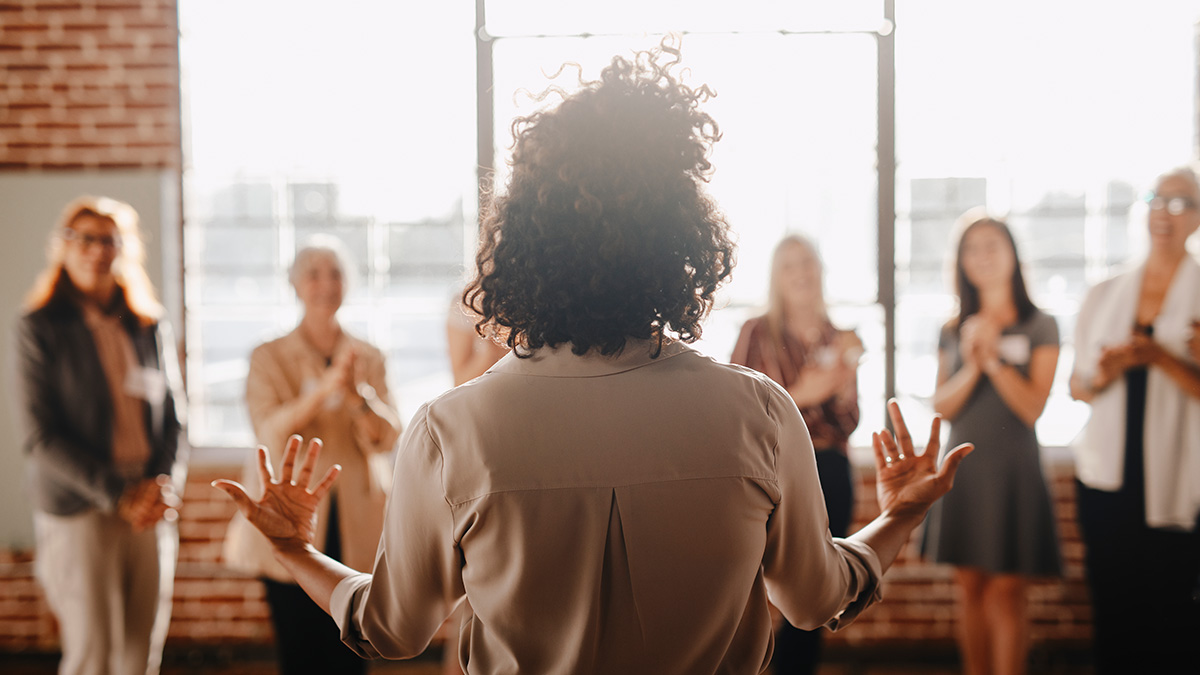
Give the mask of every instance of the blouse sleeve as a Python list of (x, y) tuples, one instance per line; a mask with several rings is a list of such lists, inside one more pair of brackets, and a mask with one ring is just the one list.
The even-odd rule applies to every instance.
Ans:
[(758, 322), (758, 319), (752, 319), (745, 322), (742, 327), (733, 352), (730, 359), (730, 363), (748, 367), (753, 367), (750, 363), (750, 354), (754, 330)]
[(795, 627), (812, 629), (822, 626), (835, 630), (849, 624), (862, 610), (881, 599), (880, 582), (882, 571), (877, 555), (870, 547), (859, 542), (831, 537), (828, 527), (828, 517), (819, 482), (812, 443), (799, 411), (782, 390), (772, 386), (769, 396), (769, 409), (778, 426), (775, 450), (780, 494), (778, 503), (768, 523), (767, 544), (764, 556), (764, 575), (771, 600)]
[(339, 627), (343, 642), (363, 658), (406, 659), (420, 654), (465, 594), (459, 565), (460, 553), (454, 538), (453, 516), (443, 488), (441, 452), (427, 428), (428, 403), (419, 410), (402, 437), (381, 538), (372, 574), (359, 574), (345, 578), (335, 587), (331, 600), (331, 614)]
[(1031, 348), (1036, 348), (1042, 346), (1052, 346), (1057, 347), (1060, 343), (1060, 337), (1057, 323), (1053, 316), (1040, 312), (1037, 314), (1037, 320), (1032, 327), (1030, 335)]
[[(382, 353), (374, 348), (368, 351), (369, 358), (364, 375), (366, 383), (375, 391), (378, 401), (388, 408), (388, 412), (397, 425), (400, 419), (391, 398), (387, 384), (385, 360)], [(390, 452), (394, 447), (402, 429), (395, 426), (387, 418), (381, 418), (380, 423), (380, 434), (378, 440), (372, 442), (360, 426), (356, 424), (354, 433), (356, 440), (364, 451), (371, 454)]]

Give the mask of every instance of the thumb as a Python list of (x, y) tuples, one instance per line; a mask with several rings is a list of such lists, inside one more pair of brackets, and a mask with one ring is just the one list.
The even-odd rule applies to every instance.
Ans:
[(237, 482), (225, 479), (220, 479), (212, 481), (211, 485), (216, 488), (226, 493), (235, 503), (244, 516), (249, 513), (255, 508), (255, 504), (248, 495), (243, 486)]
[(974, 450), (974, 445), (970, 443), (963, 443), (951, 450), (946, 456), (938, 471), (938, 479), (953, 481), (953, 478), (961, 461)]

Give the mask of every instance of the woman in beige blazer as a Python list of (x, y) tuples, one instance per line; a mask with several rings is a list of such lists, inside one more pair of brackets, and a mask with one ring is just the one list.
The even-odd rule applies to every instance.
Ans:
[[(256, 347), (251, 356), (246, 392), (247, 405), (257, 441), (281, 455), (286, 439), (293, 434), (326, 439), (331, 449), (322, 457), (322, 466), (341, 465), (343, 479), (319, 506), (315, 547), (356, 570), (370, 571), (381, 532), (385, 500), (391, 476), (391, 452), (402, 427), (387, 391), (384, 356), (377, 348), (345, 332), (335, 316), (344, 298), (347, 265), (339, 241), (319, 237), (298, 252), (289, 278), (305, 311), (298, 327), (287, 335)], [(335, 623), (309, 599), (274, 557), (267, 540), (237, 515), (226, 538), (225, 557), (231, 566), (263, 578), (275, 628), (282, 672), (363, 672), (364, 662), (340, 642)], [(262, 492), (252, 457), (243, 475), (249, 489)]]

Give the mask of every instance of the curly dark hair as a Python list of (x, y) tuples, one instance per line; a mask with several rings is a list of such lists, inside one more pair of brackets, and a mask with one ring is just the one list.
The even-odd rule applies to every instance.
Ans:
[(620, 353), (628, 339), (657, 339), (656, 356), (669, 332), (686, 343), (700, 338), (702, 321), (712, 309), (715, 292), (732, 272), (734, 247), (724, 217), (702, 188), (712, 170), (708, 155), (720, 135), (716, 122), (698, 106), (714, 94), (705, 86), (694, 89), (679, 82), (673, 73), (679, 62), (680, 51), (666, 41), (655, 49), (636, 53), (632, 60), (615, 56), (596, 81), (580, 82), (582, 89), (567, 96), (557, 107), (515, 120), (512, 171), (506, 193), (494, 199), (482, 225), (475, 277), (463, 293), (464, 303), (480, 315), (476, 332), (502, 336), (520, 357), (542, 347), (570, 343), (576, 355), (594, 348), (604, 355)]

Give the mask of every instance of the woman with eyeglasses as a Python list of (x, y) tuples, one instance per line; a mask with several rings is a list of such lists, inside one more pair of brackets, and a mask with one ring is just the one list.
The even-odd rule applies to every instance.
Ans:
[(935, 562), (953, 565), (957, 595), (958, 639), (966, 675), (1010, 675), (1026, 672), (1030, 630), (1026, 594), (1028, 578), (1061, 576), (1059, 545), (1051, 499), (1040, 461), (1040, 445), (1034, 428), (1050, 394), (1059, 354), (1059, 332), (1054, 318), (1038, 309), (1028, 295), (1015, 242), (1008, 225), (980, 208), (966, 211), (955, 225), (959, 234), (953, 261), (959, 314), (943, 327), (939, 341), (939, 365), (933, 403), (935, 411), (951, 422), (950, 443), (965, 438), (976, 439), (976, 461), (961, 472), (955, 487), (931, 509), (925, 533), (924, 554)]
[(1200, 268), (1185, 244), (1200, 225), (1200, 190), (1194, 170), (1183, 166), (1160, 176), (1148, 201), (1149, 252), (1141, 265), (1092, 287), (1081, 307), (1076, 326), (1076, 358), (1070, 382), (1071, 396), (1091, 405), (1091, 416), (1075, 448), (1079, 524), (1086, 548), (1085, 562), (1093, 610), (1093, 643), (1096, 667), (1099, 673), (1180, 672), (1180, 664), (1200, 664), (1200, 533), (1200, 366), (1188, 347), (1193, 322), (1200, 318)]
[(48, 250), (48, 264), (31, 289), (19, 327), (20, 393), (36, 539), (35, 573), (59, 622), (62, 656), (59, 673), (158, 673), (169, 620), (178, 538), (175, 522), (186, 469), (186, 456), (181, 437), (182, 393), (176, 350), (144, 267), (137, 215), (131, 205), (108, 198), (84, 196), (67, 204), (53, 233)]
[[(848, 455), (849, 438), (859, 422), (856, 370), (863, 351), (861, 342), (854, 332), (839, 330), (828, 317), (823, 291), (823, 266), (814, 243), (801, 235), (788, 235), (777, 244), (772, 258), (766, 315), (748, 320), (743, 326), (730, 361), (765, 374), (787, 391), (803, 415), (814, 448), (818, 473), (829, 520), (829, 530), (835, 538), (848, 535), (853, 513), (853, 477)], [(821, 631), (800, 630), (784, 620), (776, 632), (776, 645), (771, 668), (776, 675), (797, 675), (816, 672), (821, 643)]]

